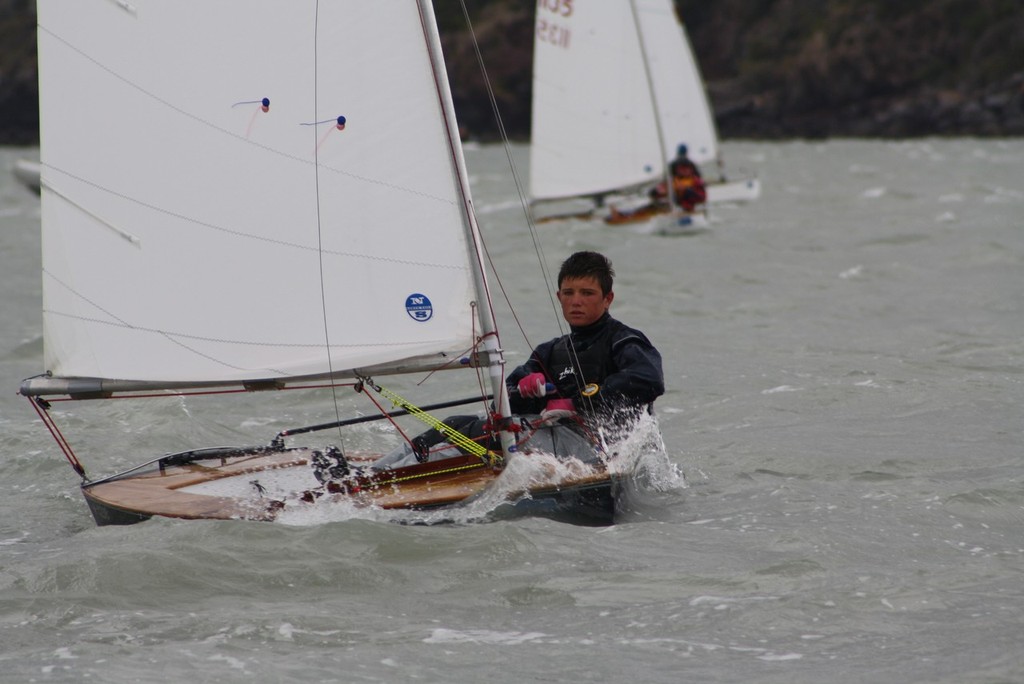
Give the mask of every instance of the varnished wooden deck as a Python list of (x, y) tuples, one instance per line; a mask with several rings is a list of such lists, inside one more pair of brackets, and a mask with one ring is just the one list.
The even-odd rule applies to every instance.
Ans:
[[(285, 506), (310, 505), (301, 501), (284, 502), (269, 498), (239, 498), (209, 495), (184, 491), (188, 487), (229, 477), (254, 476), (277, 469), (309, 468), (309, 450), (301, 449), (277, 453), (239, 456), (203, 461), (130, 475), (122, 478), (83, 486), (83, 492), (94, 510), (98, 507), (142, 518), (156, 516), (190, 519), (241, 519), (271, 521)], [(385, 509), (424, 509), (456, 504), (477, 495), (495, 481), (501, 472), (473, 456), (463, 456), (442, 461), (415, 465), (348, 481), (342, 486), (332, 483), (328, 488), (310, 487), (308, 502), (348, 500)], [(601, 472), (570, 480), (544, 482), (530, 488), (530, 494), (537, 497), (550, 496), (566, 489), (599, 486), (610, 479), (608, 473)]]

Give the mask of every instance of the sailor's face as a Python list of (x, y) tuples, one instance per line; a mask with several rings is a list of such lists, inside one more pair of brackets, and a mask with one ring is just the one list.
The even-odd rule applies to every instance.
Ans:
[(592, 276), (579, 278), (564, 278), (557, 293), (557, 297), (561, 305), (564, 318), (570, 325), (579, 327), (589, 325), (597, 321), (609, 308), (615, 295), (612, 291), (604, 295), (596, 278)]

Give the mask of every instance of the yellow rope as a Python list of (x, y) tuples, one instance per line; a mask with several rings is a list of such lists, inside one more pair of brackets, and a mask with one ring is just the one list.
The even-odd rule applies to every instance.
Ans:
[(387, 480), (378, 481), (374, 481), (371, 486), (377, 487), (396, 484), (422, 478), (464, 471), (479, 468), (488, 464), (482, 460), (480, 463), (473, 463), (456, 467), (451, 467), (440, 470), (432, 470), (428, 472), (420, 473), (392, 478)]
[(417, 407), (390, 390), (376, 385), (371, 385), (381, 394), (390, 400), (394, 405), (403, 409), (422, 422), (437, 430), (446, 437), (448, 441), (469, 453), (479, 457), (492, 465), (501, 458), (500, 455), (487, 449), (482, 445), (470, 439), (458, 431)]

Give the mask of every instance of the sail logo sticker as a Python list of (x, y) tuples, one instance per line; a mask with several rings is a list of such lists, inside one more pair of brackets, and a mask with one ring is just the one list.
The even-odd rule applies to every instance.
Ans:
[(418, 322), (425, 322), (431, 319), (433, 314), (433, 309), (432, 304), (428, 297), (422, 294), (416, 293), (408, 296), (405, 305), (408, 315), (414, 320)]

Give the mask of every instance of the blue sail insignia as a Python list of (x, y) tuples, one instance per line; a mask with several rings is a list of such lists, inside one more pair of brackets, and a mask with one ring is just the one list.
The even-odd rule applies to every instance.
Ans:
[(428, 297), (419, 293), (414, 293), (407, 297), (405, 306), (407, 312), (412, 319), (418, 322), (425, 322), (431, 319), (433, 314), (432, 303)]

